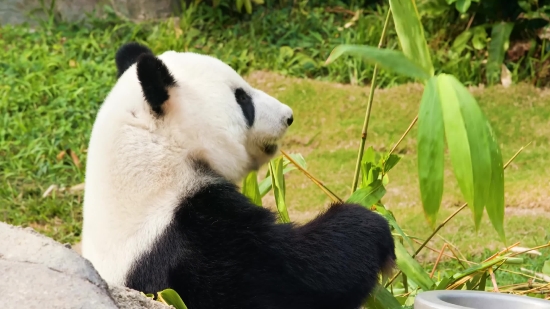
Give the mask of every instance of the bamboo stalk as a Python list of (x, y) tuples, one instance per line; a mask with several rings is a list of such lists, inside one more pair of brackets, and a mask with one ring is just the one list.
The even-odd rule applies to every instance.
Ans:
[[(353, 181), (351, 188), (351, 194), (353, 194), (357, 188), (359, 177), (360, 172), (360, 168), (365, 146), (372, 107), (373, 97), (374, 99), (374, 93), (376, 86), (376, 80), (378, 72), (378, 67), (377, 63), (374, 67), (373, 74), (371, 82), (371, 86), (367, 103), (367, 108), (364, 122), (362, 130), (361, 139), (355, 170)], [(378, 49), (382, 47), (386, 34), (390, 19), (391, 15), (391, 9), (388, 9), (388, 11), (384, 24), (380, 40), (378, 45)]]
[(282, 150), (280, 150), (283, 155), (284, 156), (299, 170), (311, 180), (328, 196), (335, 202), (343, 202), (343, 200), (341, 199), (335, 194), (319, 180), (306, 170), (302, 167), (290, 156), (285, 152)]

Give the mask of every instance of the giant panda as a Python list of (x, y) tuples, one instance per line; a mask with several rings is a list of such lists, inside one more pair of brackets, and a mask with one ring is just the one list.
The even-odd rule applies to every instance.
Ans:
[(357, 309), (373, 290), (381, 272), (392, 268), (395, 260), (394, 243), (388, 222), (381, 216), (359, 205), (336, 203), (310, 222), (302, 225), (278, 223), (273, 211), (255, 205), (239, 191), (238, 184), (247, 173), (260, 167), (276, 154), (281, 139), (293, 121), (292, 109), (265, 93), (252, 87), (228, 65), (213, 57), (187, 52), (168, 51), (156, 56), (147, 46), (128, 42), (117, 50), (115, 61), (118, 71), (117, 81), (100, 108), (93, 125), (88, 149), (83, 212), (82, 253), (109, 284), (126, 286), (147, 293), (154, 293), (169, 288), (176, 290), (190, 309), (289, 309), (328, 308)]

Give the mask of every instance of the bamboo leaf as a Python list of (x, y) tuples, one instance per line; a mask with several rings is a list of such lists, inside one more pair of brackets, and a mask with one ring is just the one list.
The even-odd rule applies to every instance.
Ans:
[(159, 301), (169, 306), (172, 306), (177, 309), (187, 309), (186, 305), (185, 304), (181, 298), (174, 289), (166, 289), (162, 291), (157, 293)]
[(483, 291), (485, 291), (486, 285), (486, 280), (489, 275), (485, 273), (483, 273), (479, 284), (478, 286), (478, 290)]
[(346, 202), (348, 203), (359, 204), (366, 207), (370, 208), (371, 206), (375, 204), (385, 195), (386, 191), (383, 185), (381, 180), (376, 180), (365, 187), (359, 189), (354, 192), (349, 198)]
[(244, 5), (247, 13), (250, 14), (252, 13), (252, 4), (250, 0), (242, 0), (244, 1)]
[(374, 289), (370, 296), (367, 300), (365, 306), (371, 309), (401, 309), (402, 307), (398, 300), (385, 288), (381, 284), (377, 284)]
[[(259, 184), (259, 191), (261, 197), (265, 196), (272, 188), (272, 183), (269, 168), (266, 177)], [(307, 170), (307, 164), (304, 158), (301, 154), (297, 153), (295, 154), (289, 154), (292, 158), (299, 166), (305, 170)], [(289, 172), (297, 169), (290, 161), (285, 158), (283, 160), (283, 166), (284, 168), (282, 173), (286, 175)]]
[(259, 206), (262, 206), (262, 198), (260, 194), (259, 187), (257, 179), (257, 171), (251, 171), (243, 181), (242, 192), (245, 196), (249, 197), (251, 201), (255, 204)]
[(243, 0), (236, 0), (236, 7), (238, 12), (241, 12), (242, 7), (244, 3)]
[(471, 4), (471, 0), (459, 0), (455, 3), (455, 7), (460, 13), (465, 14), (468, 10)]
[(491, 171), (491, 154), (488, 146), (488, 131), (487, 122), (475, 99), (463, 85), (451, 75), (439, 75), (438, 80), (438, 92), (445, 95), (440, 97), (444, 118), (445, 131), (450, 152), (452, 165), (462, 193), (473, 211), (476, 230), (480, 223), (490, 187)]
[(383, 165), (382, 163), (384, 174), (388, 173), (401, 159), (401, 156), (394, 154), (390, 154), (385, 156), (384, 155), (383, 161)]
[(432, 74), (418, 63), (410, 59), (403, 53), (399, 51), (386, 49), (380, 49), (375, 47), (362, 45), (338, 45), (331, 53), (326, 62), (327, 64), (334, 61), (342, 55), (347, 54), (362, 58), (368, 62), (379, 65), (402, 75), (423, 80), (429, 79)]
[(432, 289), (435, 284), (422, 267), (416, 260), (412, 258), (401, 243), (397, 241), (395, 242), (396, 262), (399, 268), (408, 278), (416, 283), (422, 290), (427, 291)]
[(473, 274), (480, 271), (485, 271), (489, 268), (493, 266), (506, 260), (506, 257), (497, 257), (495, 258), (490, 260), (474, 266), (467, 269), (462, 272), (456, 273), (452, 276), (452, 282), (449, 283), (451, 283), (455, 282), (465, 277)]
[(504, 171), (501, 151), (490, 124), (486, 120), (489, 132), (488, 143), (490, 149), (491, 163), (491, 180), (487, 199), (486, 208), (488, 216), (492, 224), (502, 241), (506, 244), (506, 239), (504, 227), (505, 202), (504, 201)]
[(433, 230), (442, 199), (443, 194), (444, 176), (444, 145), (445, 133), (442, 109), (438, 93), (437, 77), (432, 77), (426, 84), (420, 107), (418, 122), (418, 171), (421, 196), (425, 215)]
[[(474, 187), (473, 203), (474, 215), (476, 227), (480, 224), (484, 208), (488, 200), (491, 185), (492, 169), (490, 145), (495, 143), (494, 139), (489, 140), (489, 131), (490, 125), (473, 96), (455, 77), (448, 75), (442, 77), (448, 80), (454, 89), (457, 96), (468, 137), (473, 173), (473, 189)], [(502, 159), (500, 158), (500, 163), (502, 166)], [(502, 193), (504, 189), (502, 181)]]
[(270, 175), (273, 186), (274, 193), (277, 209), (279, 213), (281, 221), (284, 223), (289, 223), (290, 221), (286, 205), (285, 198), (285, 185), (283, 171), (283, 159), (280, 157), (273, 160), (269, 163)]
[(508, 48), (510, 36), (514, 26), (514, 23), (506, 23), (502, 22), (494, 25), (491, 34), (491, 38), (488, 49), (489, 56), (488, 57), (486, 75), (487, 81), (491, 84), (497, 83), (500, 79), (501, 66), (504, 60), (505, 54)]
[(376, 206), (376, 211), (384, 217), (389, 223), (405, 241), (409, 246), (412, 251), (410, 252), (414, 252), (415, 249), (411, 240), (408, 236), (400, 227), (397, 223), (397, 222), (392, 212), (385, 208), (383, 205), (380, 204)]
[(434, 75), (434, 69), (424, 34), (424, 31), (416, 5), (414, 0), (389, 0), (396, 31), (397, 32), (401, 47), (405, 55), (410, 59), (412, 59), (417, 63), (428, 73), (430, 77)]

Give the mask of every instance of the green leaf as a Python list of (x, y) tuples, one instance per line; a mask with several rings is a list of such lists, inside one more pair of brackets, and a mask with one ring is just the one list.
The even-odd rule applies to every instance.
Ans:
[(464, 14), (467, 12), (471, 5), (471, 0), (459, 0), (455, 2), (455, 7), (460, 13)]
[(478, 284), (485, 274), (486, 273), (477, 273), (472, 279), (467, 282), (466, 283), (466, 290), (473, 290), (476, 285)]
[(372, 184), (375, 181), (379, 179), (379, 176), (381, 172), (381, 168), (377, 166), (370, 162), (365, 162), (361, 164), (362, 179), (361, 188), (365, 188)]
[(370, 309), (401, 309), (402, 307), (398, 300), (385, 288), (381, 284), (377, 284), (374, 289), (370, 296), (367, 300), (365, 305)]
[(361, 188), (364, 188), (368, 186), (378, 179), (382, 171), (381, 167), (378, 166), (376, 161), (377, 155), (374, 150), (372, 146), (371, 146), (366, 149), (361, 162), (361, 173), (362, 177)]
[(401, 160), (401, 156), (394, 154), (388, 154), (390, 155), (386, 155), (383, 159), (383, 166), (384, 174), (386, 174)]
[(435, 284), (422, 267), (406, 250), (399, 241), (395, 242), (396, 260), (398, 267), (408, 278), (416, 283), (422, 290), (427, 291), (432, 289)]
[(395, 27), (401, 47), (406, 57), (413, 60), (428, 73), (429, 77), (428, 78), (434, 75), (434, 69), (430, 55), (429, 49), (425, 39), (424, 30), (414, 0), (391, 0), (389, 1), (393, 16)]
[(472, 43), (474, 48), (477, 50), (482, 50), (486, 48), (487, 42), (487, 33), (484, 25), (480, 25), (480, 26), (475, 27), (472, 29), (473, 33)]
[(418, 168), (419, 182), (424, 213), (433, 230), (442, 199), (443, 194), (444, 176), (444, 147), (445, 133), (442, 109), (438, 92), (437, 77), (432, 77), (426, 84), (420, 107), (418, 119), (418, 140), (417, 144), (418, 150)]
[(251, 14), (252, 12), (252, 4), (250, 0), (242, 0), (244, 1), (244, 5), (246, 10), (248, 14)]
[(257, 171), (251, 171), (244, 180), (243, 183), (242, 189), (242, 193), (249, 198), (255, 204), (259, 206), (262, 206), (262, 198), (260, 194), (259, 187), (257, 179)]
[(376, 162), (376, 152), (375, 152), (373, 147), (371, 146), (370, 146), (365, 150), (362, 161), (365, 162), (369, 162), (375, 164)]
[(467, 269), (462, 272), (459, 272), (455, 273), (452, 277), (452, 281), (448, 283), (450, 284), (449, 285), (457, 281), (458, 280), (475, 273), (481, 271), (485, 271), (489, 268), (493, 266), (506, 260), (506, 257), (502, 257), (500, 256), (494, 258), (490, 260), (477, 265), (471, 267)]
[(485, 291), (486, 285), (486, 280), (489, 275), (487, 273), (483, 273), (479, 284), (478, 286), (478, 290), (481, 291)]
[(440, 282), (436, 284), (436, 287), (432, 290), (445, 290), (446, 288), (452, 280), (452, 278), (446, 277), (446, 276), (442, 278)]
[(163, 303), (170, 306), (170, 305), (177, 309), (187, 309), (186, 305), (185, 304), (181, 298), (177, 293), (177, 292), (172, 289), (166, 289), (162, 291), (157, 293), (158, 297), (158, 300)]
[(462, 115), (460, 109), (460, 103), (452, 85), (447, 79), (442, 76), (438, 79), (438, 93), (442, 93), (446, 95), (440, 98), (442, 107), (447, 144), (450, 151), (454, 172), (462, 193), (469, 204), (472, 208), (473, 202), (473, 175), (468, 136)]
[(438, 92), (445, 95), (440, 97), (444, 118), (446, 136), (454, 171), (462, 193), (474, 213), (474, 219), (477, 230), (480, 224), (491, 183), (490, 181), (492, 174), (491, 155), (488, 145), (488, 124), (474, 97), (456, 78), (450, 75), (443, 74), (438, 77)]
[(397, 222), (392, 212), (386, 209), (383, 205), (380, 204), (376, 206), (376, 211), (384, 217), (389, 223), (405, 241), (409, 246), (413, 253), (415, 249), (411, 240), (408, 236), (400, 227), (397, 223)]
[(544, 263), (542, 270), (542, 273), (546, 275), (550, 275), (550, 260), (546, 260)]
[(409, 59), (405, 54), (399, 51), (386, 49), (380, 49), (372, 46), (356, 45), (338, 45), (331, 53), (326, 62), (327, 64), (334, 61), (342, 55), (347, 54), (363, 58), (365, 60), (371, 63), (380, 65), (380, 66), (402, 75), (423, 80), (430, 78), (431, 73), (425, 69), (419, 64), (414, 61)]
[(506, 239), (504, 227), (505, 204), (504, 197), (504, 171), (501, 151), (492, 129), (487, 120), (486, 121), (488, 129), (488, 145), (490, 149), (491, 163), (491, 178), (486, 207), (487, 213), (490, 220), (502, 241), (506, 244)]
[(154, 300), (155, 297), (154, 294), (148, 293), (146, 294), (142, 292), (140, 292), (140, 294), (147, 298), (149, 298), (153, 300)]
[(285, 184), (283, 172), (283, 160), (280, 156), (279, 158), (274, 159), (269, 163), (270, 175), (272, 181), (274, 193), (277, 209), (279, 213), (281, 221), (284, 223), (289, 223), (290, 221), (286, 205), (285, 198)]
[(514, 23), (506, 23), (502, 22), (493, 26), (488, 51), (489, 55), (488, 57), (486, 75), (487, 81), (491, 84), (498, 83), (500, 78), (501, 66), (504, 60), (505, 54), (508, 48), (510, 36), (514, 26)]
[[(270, 171), (268, 170), (266, 178), (262, 180), (259, 184), (259, 191), (261, 197), (265, 196), (272, 188), (272, 183), (270, 175)], [(302, 169), (307, 170), (307, 164), (304, 158), (301, 154), (297, 153), (288, 155), (293, 158), (293, 159)], [(297, 169), (290, 161), (284, 158), (283, 163), (284, 168), (282, 173), (286, 175), (290, 171)]]
[(451, 49), (460, 54), (467, 46), (467, 44), (473, 36), (473, 33), (470, 28), (469, 30), (466, 30), (456, 37), (453, 43)]
[(242, 9), (243, 4), (244, 4), (243, 0), (236, 0), (236, 7), (238, 12), (240, 13)]
[(375, 180), (374, 182), (363, 188), (356, 190), (349, 198), (346, 202), (348, 203), (359, 204), (366, 207), (370, 208), (371, 206), (375, 204), (385, 195), (386, 191), (383, 185), (381, 180)]

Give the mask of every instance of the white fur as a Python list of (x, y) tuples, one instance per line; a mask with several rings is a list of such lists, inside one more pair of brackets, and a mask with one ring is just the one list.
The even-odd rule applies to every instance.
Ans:
[[(165, 104), (165, 115), (159, 119), (153, 117), (149, 106), (145, 100), (137, 76), (135, 63), (122, 75), (101, 107), (93, 127), (88, 151), (84, 205), (84, 217), (82, 241), (83, 256), (90, 260), (103, 278), (111, 284), (124, 284), (125, 277), (133, 262), (143, 253), (150, 248), (172, 219), (173, 210), (183, 198), (210, 181), (203, 175), (197, 175), (190, 164), (190, 159), (196, 157), (206, 160), (212, 168), (229, 180), (236, 182), (243, 178), (249, 171), (267, 162), (271, 158), (260, 150), (265, 143), (277, 143), (287, 130), (286, 119), (292, 115), (292, 110), (272, 97), (250, 86), (232, 69), (222, 62), (212, 57), (190, 53), (180, 53), (171, 51), (158, 56), (166, 65), (177, 82), (177, 86), (169, 90), (170, 98)], [(243, 114), (235, 99), (234, 89), (241, 87), (253, 98), (256, 114), (253, 126), (248, 128)]]

